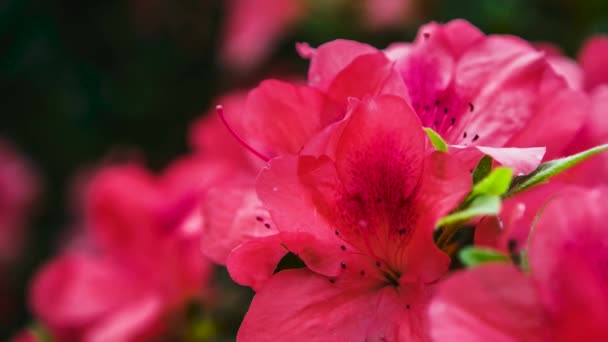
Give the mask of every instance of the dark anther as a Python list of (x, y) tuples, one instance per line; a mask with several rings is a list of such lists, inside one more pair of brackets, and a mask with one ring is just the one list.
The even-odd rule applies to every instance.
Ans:
[(259, 216), (256, 216), (256, 220), (260, 222), (264, 221), (263, 220), (263, 218)]
[(365, 275), (365, 270), (360, 270), (360, 275), (363, 276)]
[(406, 309), (410, 310), (409, 309), (411, 308), (410, 304), (406, 304)]
[(346, 269), (346, 265), (345, 262), (341, 262), (340, 266), (341, 266), (342, 269)]
[(269, 223), (265, 223), (264, 225), (266, 228), (270, 228), (270, 224)]
[(476, 134), (473, 139), (472, 141), (474, 142), (478, 140), (479, 139), (479, 135), (477, 134)]
[(335, 284), (335, 279), (331, 278), (330, 277), (329, 282), (333, 284), (334, 282)]
[(424, 32), (423, 35), (424, 38), (427, 39), (430, 37), (430, 33), (426, 32)]
[(425, 106), (424, 109), (428, 111), (429, 109), (430, 111), (430, 107), (429, 106)]
[(472, 173), (475, 171), (472, 169), (470, 169), (469, 172)]
[(438, 126), (438, 121), (434, 121), (434, 125), (437, 126)]
[(440, 101), (439, 100), (435, 100), (435, 105), (437, 105), (437, 107), (440, 103)]
[(468, 104), (469, 106), (470, 112), (473, 112), (474, 110), (474, 106), (473, 104), (469, 102)]
[(449, 108), (445, 107), (443, 112), (445, 113), (443, 114), (447, 114), (448, 110), (448, 109)]
[(455, 118), (451, 118), (451, 123), (449, 124), (454, 125), (456, 120)]
[(406, 230), (405, 228), (400, 228), (398, 231), (399, 235), (401, 235), (405, 234)]
[(339, 235), (339, 231), (337, 230), (335, 230), (335, 235)]
[(463, 134), (463, 138), (466, 138), (467, 136), (466, 130)]
[(381, 266), (381, 262), (380, 261), (376, 261), (376, 266), (379, 267)]
[(346, 246), (345, 245), (341, 245), (340, 247), (342, 251), (345, 251), (346, 250)]

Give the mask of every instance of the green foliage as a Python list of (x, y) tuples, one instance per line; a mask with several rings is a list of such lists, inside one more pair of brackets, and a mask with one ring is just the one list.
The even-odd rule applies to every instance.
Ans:
[(494, 195), (499, 196), (505, 193), (509, 188), (511, 181), (513, 172), (512, 169), (504, 167), (498, 167), (492, 171), (484, 178), (475, 184), (471, 192), (470, 197), (476, 197), (482, 195)]
[(527, 175), (514, 177), (510, 187), (503, 197), (507, 198), (540, 184), (545, 182), (549, 179), (591, 157), (601, 152), (608, 150), (608, 144), (604, 144), (587, 150), (574, 155), (546, 162), (542, 164), (533, 172)]
[(486, 177), (488, 176), (491, 171), (493, 159), (489, 156), (488, 155), (484, 155), (480, 160), (477, 165), (472, 174), (473, 179), (473, 183), (476, 184)]
[(501, 252), (493, 249), (485, 248), (470, 247), (466, 247), (460, 251), (459, 256), (460, 261), (467, 267), (474, 267), (483, 264), (491, 262), (501, 262), (505, 263), (510, 261), (510, 257)]
[(438, 226), (453, 225), (462, 224), (476, 217), (490, 215), (496, 215), (500, 212), (501, 204), (501, 200), (499, 196), (495, 195), (482, 195), (475, 198), (464, 208), (444, 217), (438, 222)]
[(442, 152), (446, 152), (448, 151), (448, 147), (447, 143), (443, 140), (441, 136), (431, 128), (425, 127), (424, 130), (427, 134), (432, 144), (435, 148), (438, 151)]

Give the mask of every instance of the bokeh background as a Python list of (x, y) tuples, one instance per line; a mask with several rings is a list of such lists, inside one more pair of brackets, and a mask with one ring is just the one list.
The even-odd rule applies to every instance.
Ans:
[[(0, 0), (0, 136), (7, 138), (35, 165), (43, 183), (43, 190), (32, 212), (31, 225), (22, 228), (30, 232), (25, 253), (3, 284), (12, 301), (0, 304), (0, 340), (5, 340), (18, 329), (30, 323), (26, 300), (27, 284), (35, 269), (56, 251), (73, 219), (72, 192), (75, 176), (104, 160), (139, 159), (156, 171), (187, 150), (186, 134), (190, 122), (207, 112), (214, 98), (230, 90), (251, 87), (266, 77), (296, 78), (305, 76), (307, 63), (295, 53), (295, 42), (308, 42), (314, 46), (336, 38), (356, 39), (382, 48), (394, 41), (410, 41), (420, 25), (431, 20), (443, 22), (455, 18), (465, 18), (486, 32), (515, 34), (531, 41), (546, 41), (559, 45), (566, 54), (574, 57), (585, 38), (595, 33), (608, 33), (608, 0), (406, 0), (396, 21), (382, 22), (371, 21), (364, 0), (301, 0), (307, 9), (280, 28), (275, 41), (268, 44), (260, 57), (244, 53), (231, 57), (226, 55), (227, 31), (234, 4), (244, 1), (255, 3), (245, 12), (247, 16), (265, 15), (265, 0)], [(235, 330), (246, 306), (227, 314)], [(245, 39), (251, 42), (259, 38), (254, 34)], [(225, 286), (232, 286), (234, 291), (242, 291), (225, 281)]]

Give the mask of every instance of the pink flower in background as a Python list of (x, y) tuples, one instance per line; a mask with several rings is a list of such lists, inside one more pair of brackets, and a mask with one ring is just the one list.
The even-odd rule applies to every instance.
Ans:
[(239, 331), (239, 341), (277, 340), (289, 335), (294, 341), (329, 339), (347, 340), (360, 339), (427, 339), (427, 323), (423, 315), (434, 282), (448, 270), (449, 258), (434, 245), (432, 234), (437, 219), (455, 207), (470, 189), (470, 175), (462, 165), (444, 153), (425, 154), (425, 137), (417, 117), (402, 99), (394, 96), (382, 96), (353, 104), (347, 118), (333, 126), (334, 140), (320, 156), (286, 156), (271, 160), (270, 165), (258, 178), (258, 193), (283, 238), (284, 247), (300, 257), (308, 268), (282, 271), (273, 276), (256, 295)]
[(368, 0), (364, 2), (364, 14), (363, 12), (364, 21), (372, 28), (378, 29), (386, 27), (400, 27), (404, 25), (404, 23), (411, 23), (411, 20), (417, 16), (416, 0)]
[(608, 84), (608, 68), (606, 65), (606, 56), (608, 53), (608, 36), (604, 35), (597, 35), (587, 40), (582, 47), (578, 57), (579, 62), (583, 70), (585, 77), (585, 87), (588, 91), (592, 91), (596, 87), (601, 84)]
[(289, 35), (290, 30), (316, 13), (337, 12), (351, 13), (353, 6), (360, 17), (352, 19), (360, 21), (370, 29), (377, 30), (389, 27), (401, 27), (417, 15), (415, 0), (367, 0), (361, 4), (345, 1), (279, 0), (227, 0), (226, 5), (226, 22), (223, 33), (223, 43), (220, 59), (223, 64), (237, 69), (246, 70), (259, 65), (264, 59), (268, 57), (281, 40)]
[(10, 143), (0, 140), (0, 267), (8, 266), (18, 258), (22, 252), (23, 244), (31, 215), (30, 211), (40, 191), (40, 181), (31, 164), (20, 155)]
[(247, 69), (258, 64), (269, 55), (275, 44), (286, 35), (286, 31), (303, 17), (307, 11), (307, 0), (227, 0), (226, 5), (226, 23), (224, 28), (221, 61), (228, 65), (242, 69)]
[(470, 341), (598, 341), (608, 339), (608, 295), (606, 267), (608, 260), (608, 236), (605, 229), (605, 222), (608, 218), (603, 204), (608, 198), (608, 190), (603, 188), (594, 190), (579, 189), (552, 201), (542, 215), (532, 234), (529, 252), (529, 275), (512, 265), (492, 264), (482, 266), (456, 274), (441, 284), (430, 309), (433, 337), (438, 340), (455, 339)]
[(206, 293), (212, 270), (211, 264), (200, 254), (200, 229), (203, 219), (200, 210), (200, 203), (204, 196), (204, 191), (216, 180), (230, 176), (230, 169), (223, 166), (204, 162), (196, 156), (177, 160), (162, 176), (155, 176), (136, 164), (107, 167), (99, 171), (88, 186), (85, 201), (85, 226), (96, 249), (67, 251), (49, 262), (36, 276), (32, 284), (30, 302), (33, 312), (58, 340), (104, 341), (109, 340), (131, 341), (157, 336), (169, 329), (171, 315), (180, 312), (189, 300), (201, 299)]

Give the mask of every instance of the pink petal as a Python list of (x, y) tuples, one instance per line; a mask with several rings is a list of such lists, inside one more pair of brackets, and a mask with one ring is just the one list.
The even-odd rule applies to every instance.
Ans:
[(227, 258), (231, 251), (245, 241), (259, 237), (263, 237), (276, 234), (276, 228), (268, 213), (263, 207), (256, 194), (250, 180), (245, 180), (240, 183), (236, 182), (218, 186), (210, 189), (207, 193), (203, 206), (203, 214), (205, 221), (203, 227), (201, 249), (204, 254), (216, 263), (225, 264)]
[(316, 49), (312, 49), (306, 44), (299, 44), (297, 48), (302, 57), (311, 59), (308, 75), (309, 84), (323, 91), (327, 90), (329, 86), (339, 72), (347, 66), (357, 57), (364, 54), (373, 53), (378, 51), (372, 46), (353, 41), (339, 39), (323, 44)]
[(457, 19), (442, 25), (433, 22), (425, 25), (420, 28), (416, 39), (417, 42), (423, 42), (430, 38), (440, 41), (440, 43), (446, 47), (456, 59), (475, 42), (484, 37), (484, 34), (476, 27), (465, 20)]
[(605, 230), (605, 224), (608, 217), (604, 205), (608, 199), (608, 191), (604, 187), (591, 191), (581, 188), (565, 194), (552, 201), (543, 212), (532, 235), (529, 257), (530, 268), (545, 304), (557, 321), (557, 325), (564, 334), (571, 336), (594, 336), (598, 341), (607, 338), (606, 324), (608, 324), (608, 275), (605, 270), (608, 259), (608, 236)]
[(577, 91), (567, 89), (561, 91), (551, 92), (548, 94), (541, 94), (538, 103), (539, 108), (534, 115), (527, 123), (525, 129), (523, 129), (506, 143), (507, 146), (517, 147), (546, 146), (547, 151), (544, 157), (547, 160), (563, 157), (565, 148), (571, 143), (583, 125), (589, 115), (589, 101), (586, 95)]
[(266, 237), (256, 238), (246, 241), (233, 250), (228, 257), (226, 261), (226, 266), (231, 277), (238, 284), (251, 287), (255, 291), (259, 291), (272, 275), (277, 266), (280, 261), (288, 252), (279, 234), (275, 234)]
[(387, 340), (391, 341), (412, 340), (424, 340), (428, 338), (422, 313), (425, 307), (425, 294), (418, 292), (400, 293), (398, 288), (380, 285), (375, 281), (364, 278), (351, 280), (340, 278), (331, 283), (328, 278), (317, 275), (306, 269), (280, 271), (257, 293), (241, 326), (237, 337), (238, 341), (260, 341), (281, 340), (287, 337), (294, 341), (322, 341)]
[[(567, 155), (574, 154), (601, 144), (608, 143), (608, 122), (606, 119), (606, 109), (608, 105), (608, 86), (597, 86), (591, 95), (591, 112), (587, 121), (582, 129), (566, 150)], [(592, 186), (606, 184), (606, 179), (608, 179), (608, 154), (603, 152), (586, 160), (582, 163), (572, 169), (567, 171), (560, 179), (577, 184)]]
[(368, 96), (372, 96), (386, 94), (392, 94), (409, 100), (404, 82), (391, 61), (386, 57), (384, 53), (379, 52), (362, 55), (357, 57), (347, 66), (343, 70), (339, 72), (331, 83), (327, 91), (329, 97), (342, 107), (340, 108), (347, 109), (348, 99), (352, 97), (359, 99), (363, 99)]
[(310, 170), (320, 170), (314, 157), (299, 158), (293, 157), (281, 157), (272, 160), (269, 169), (263, 170), (257, 180), (257, 191), (260, 198), (270, 213), (273, 221), (280, 232), (302, 233), (301, 238), (282, 241), (290, 250), (298, 254), (308, 267), (320, 273), (334, 275), (339, 271), (341, 248), (345, 243), (335, 235), (325, 218), (318, 213), (317, 206), (311, 197), (308, 189), (301, 181), (299, 174)]
[(162, 315), (164, 314), (161, 300), (156, 296), (150, 296), (139, 299), (132, 300), (129, 305), (115, 312), (106, 319), (96, 323), (88, 330), (82, 341), (91, 342), (116, 341), (126, 341), (145, 340), (152, 339), (162, 334), (163, 328)]
[(560, 56), (555, 56), (551, 57), (548, 57), (548, 61), (557, 74), (561, 75), (566, 81), (571, 89), (578, 90), (582, 90), (584, 83), (584, 76), (583, 71), (579, 65), (574, 61), (566, 57)]
[(576, 187), (558, 182), (551, 182), (547, 184), (540, 185), (509, 198), (503, 202), (500, 215), (500, 223), (496, 222), (492, 219), (482, 220), (477, 226), (475, 234), (475, 243), (499, 249), (507, 253), (512, 252), (517, 252), (527, 248), (530, 232), (535, 223), (538, 216), (547, 204), (557, 196), (567, 193)]
[(478, 136), (477, 144), (496, 147), (503, 146), (515, 132), (520, 131), (534, 114), (534, 105), (537, 100), (539, 83), (543, 80), (545, 70), (548, 66), (543, 58), (543, 54), (534, 49), (527, 43), (514, 37), (490, 36), (473, 44), (463, 55), (459, 61), (455, 71), (456, 83), (459, 89), (463, 90), (474, 106), (474, 110), (468, 115), (463, 116), (461, 120), (457, 121), (455, 127), (445, 139), (453, 143), (460, 141), (462, 132), (467, 132), (468, 137)]
[(446, 254), (439, 250), (436, 246), (433, 239), (433, 232), (437, 222), (440, 218), (446, 215), (458, 205), (470, 191), (472, 183), (470, 174), (464, 165), (454, 158), (444, 153), (436, 152), (426, 158), (420, 187), (414, 200), (412, 211), (418, 213), (417, 226), (406, 251), (404, 258), (405, 264), (404, 268), (410, 273), (418, 276), (424, 282), (431, 282), (446, 274), (450, 262)]
[(543, 341), (548, 336), (544, 330), (545, 317), (531, 281), (520, 271), (511, 265), (497, 264), (489, 264), (455, 274), (440, 284), (437, 293), (430, 306), (431, 332), (434, 339), (438, 341), (456, 340), (476, 342), (491, 341), (509, 342), (524, 341)]
[(454, 155), (471, 169), (473, 169), (484, 155), (488, 155), (502, 165), (513, 169), (514, 175), (523, 175), (528, 174), (536, 169), (540, 164), (545, 152), (545, 147), (527, 148), (496, 148), (484, 146), (473, 146), (469, 147), (459, 146), (450, 146), (450, 153)]
[(578, 59), (584, 71), (585, 79), (585, 87), (588, 91), (594, 89), (597, 85), (608, 83), (608, 67), (606, 67), (606, 62), (605, 57), (608, 53), (608, 36), (602, 35), (597, 35), (587, 40), (581, 50)]
[[(409, 211), (402, 207), (409, 205), (408, 199), (414, 195), (422, 172), (425, 137), (417, 117), (402, 99), (394, 96), (381, 96), (362, 102), (354, 108), (349, 121), (343, 131), (336, 149), (336, 174), (342, 185), (339, 189), (328, 188), (323, 195), (334, 217), (334, 224), (340, 227), (346, 240), (358, 244), (359, 249), (364, 250), (368, 248), (390, 254), (386, 247), (380, 248), (386, 240), (394, 239), (399, 229), (409, 229), (410, 221), (407, 217)], [(367, 234), (358, 234), (360, 230), (364, 230)]]
[(241, 118), (244, 131), (244, 139), (251, 142), (254, 147), (270, 157), (286, 154), (297, 154), (313, 135), (329, 124), (340, 119), (341, 114), (328, 107), (324, 95), (316, 89), (306, 86), (299, 86), (275, 80), (268, 80), (263, 82), (256, 88), (249, 93), (245, 115)]
[(128, 274), (116, 264), (107, 259), (97, 258), (82, 254), (74, 254), (60, 257), (50, 262), (37, 274), (32, 283), (30, 302), (33, 311), (42, 321), (54, 328), (82, 327), (103, 317), (126, 303), (142, 289), (138, 286), (145, 280), (137, 281)]
[(89, 220), (88, 224), (103, 249), (124, 257), (141, 260), (142, 255), (148, 255), (158, 247), (159, 238), (164, 226), (157, 219), (155, 213), (159, 214), (162, 207), (163, 196), (154, 177), (141, 167), (136, 165), (125, 165), (103, 169), (91, 182), (87, 196), (86, 215)]

